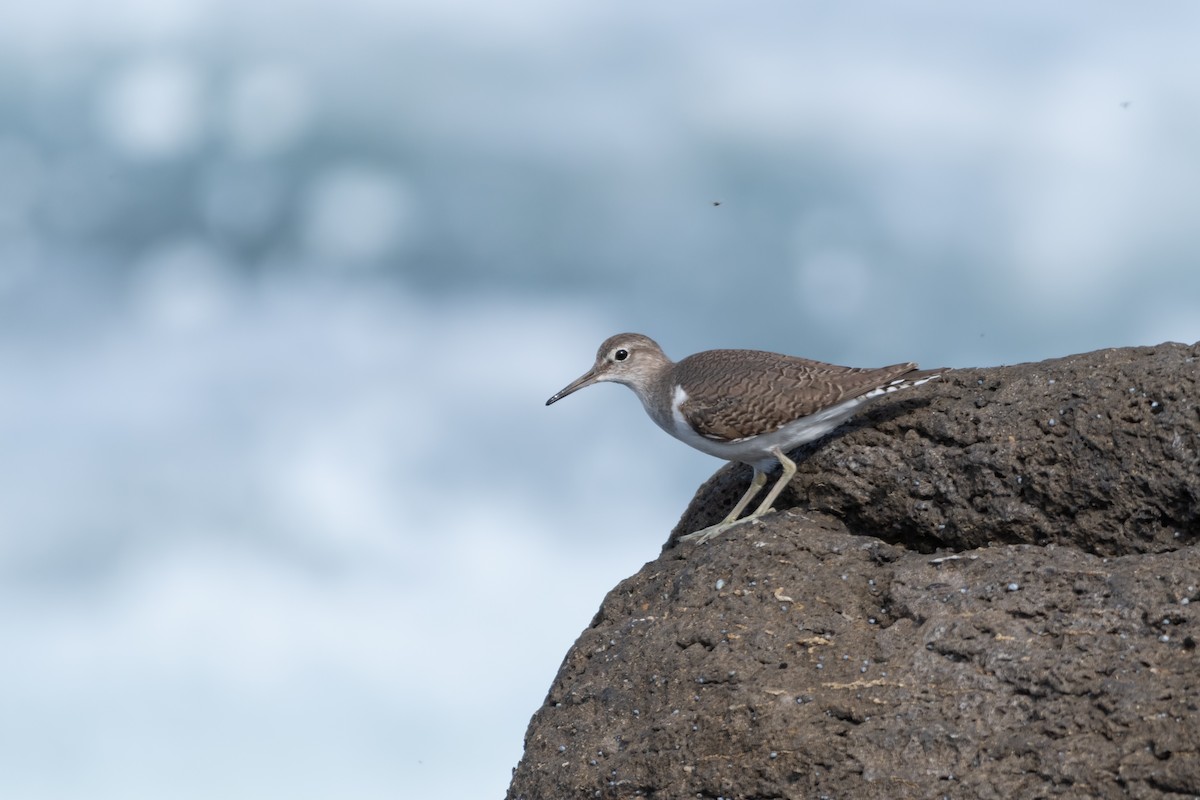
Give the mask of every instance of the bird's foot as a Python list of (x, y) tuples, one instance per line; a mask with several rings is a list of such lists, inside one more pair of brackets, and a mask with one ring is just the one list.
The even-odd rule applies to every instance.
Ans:
[(679, 537), (679, 542), (688, 542), (698, 544), (702, 543), (718, 535), (738, 523), (739, 521), (733, 522), (724, 522), (712, 525), (689, 534)]
[(755, 514), (736, 520), (726, 520), (680, 537), (678, 541), (699, 544), (709, 540), (732, 528), (757, 519), (759, 515)]

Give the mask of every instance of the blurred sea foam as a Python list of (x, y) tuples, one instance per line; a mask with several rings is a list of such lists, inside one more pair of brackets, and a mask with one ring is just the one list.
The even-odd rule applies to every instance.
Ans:
[(601, 338), (622, 329), (651, 333), (675, 356), (712, 346), (758, 347), (862, 365), (910, 359), (965, 367), (1049, 357), (1100, 347), (1200, 339), (1200, 244), (1194, 234), (1200, 178), (1200, 53), (1193, 45), (1200, 12), (1194, 4), (1014, 3), (991, 7), (921, 1), (877, 6), (657, 4), (291, 2), (250, 7), (217, 0), (123, 0), (102, 6), (52, 0), (0, 7), (0, 654), (0, 796), (18, 798), (499, 796), (525, 730), (567, 648), (612, 586), (653, 556), (699, 482), (719, 465), (660, 435), (625, 391), (595, 388), (547, 411), (543, 400), (587, 367)]

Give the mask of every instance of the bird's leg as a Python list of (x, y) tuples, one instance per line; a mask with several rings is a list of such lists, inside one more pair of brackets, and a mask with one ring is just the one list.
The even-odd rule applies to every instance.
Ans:
[(778, 459), (782, 467), (782, 474), (758, 508), (746, 518), (753, 519), (771, 511), (774, 502), (782, 491), (790, 482), (797, 470), (796, 464), (782, 452), (777, 445), (769, 451)]
[(732, 510), (723, 521), (695, 532), (680, 537), (680, 541), (694, 541), (698, 543), (708, 540), (736, 524), (739, 516), (753, 499), (767, 483), (767, 474), (755, 467), (751, 484)]
[(747, 490), (724, 520), (722, 524), (731, 523), (737, 519), (745, 509), (751, 501), (762, 489), (766, 485), (767, 477), (766, 473), (754, 468), (754, 474), (750, 485)]

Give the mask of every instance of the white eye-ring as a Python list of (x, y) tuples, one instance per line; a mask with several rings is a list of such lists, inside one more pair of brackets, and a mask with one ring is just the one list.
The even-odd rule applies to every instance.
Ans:
[(626, 360), (629, 356), (629, 351), (623, 348), (615, 350), (612, 356), (613, 360), (618, 362)]

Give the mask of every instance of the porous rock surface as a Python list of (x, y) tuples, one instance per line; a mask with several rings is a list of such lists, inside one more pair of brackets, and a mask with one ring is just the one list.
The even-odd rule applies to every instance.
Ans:
[(1166, 345), (1108, 350), (1038, 363), (948, 372), (945, 379), (882, 402), (828, 438), (795, 452), (800, 469), (772, 514), (699, 545), (677, 542), (677, 536), (720, 519), (748, 484), (748, 468), (725, 467), (702, 487), (659, 556), (613, 590), (566, 657), (542, 707), (533, 716), (508, 800), (587, 798), (883, 798), (1200, 797), (1200, 345)]

